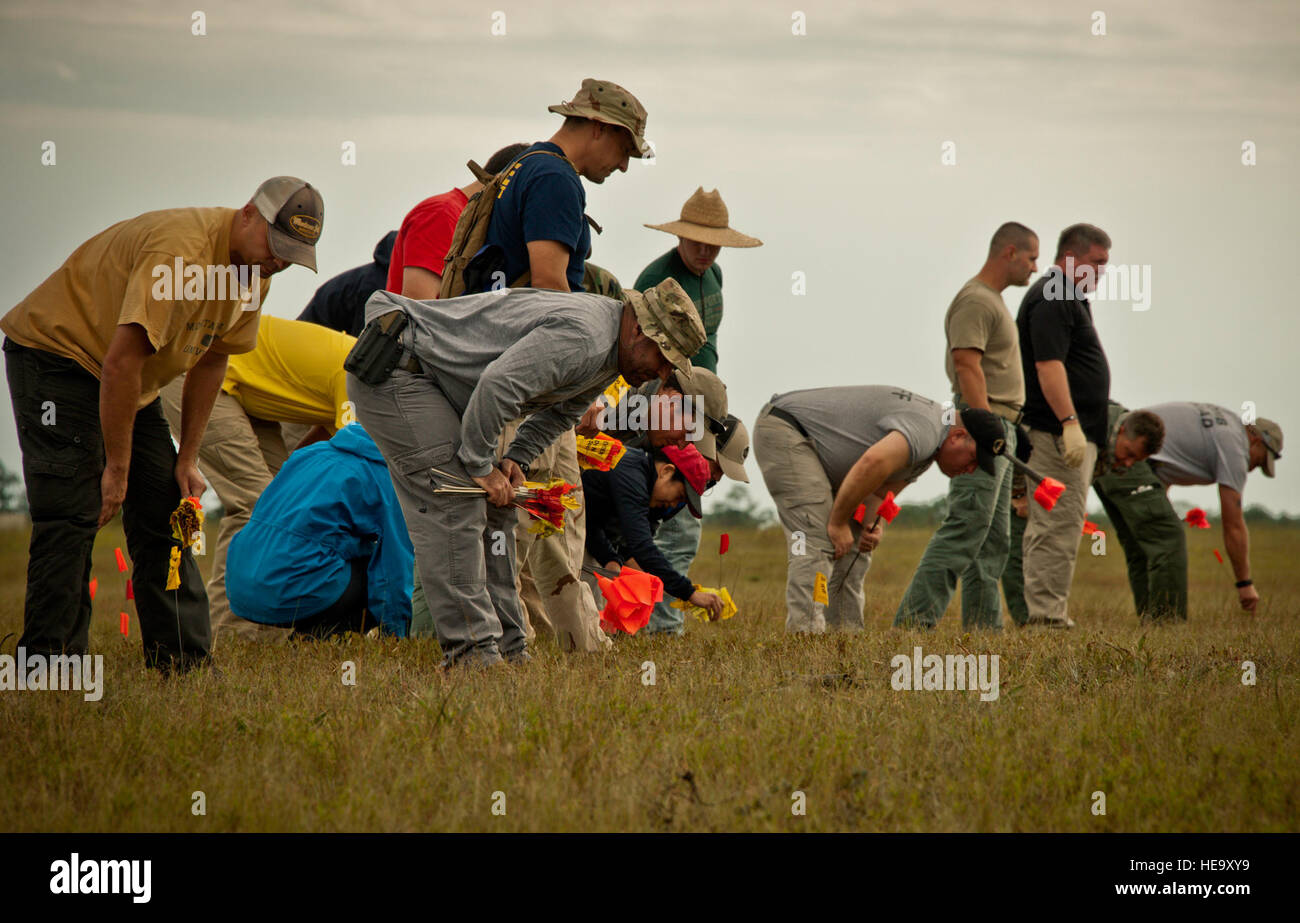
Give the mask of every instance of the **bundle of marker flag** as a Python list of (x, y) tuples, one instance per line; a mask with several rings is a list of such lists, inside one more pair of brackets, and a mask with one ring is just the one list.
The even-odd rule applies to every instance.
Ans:
[(686, 600), (675, 600), (671, 605), (672, 607), (686, 612), (694, 616), (701, 621), (727, 620), (737, 614), (737, 609), (726, 587), (716, 588), (702, 587), (696, 584), (696, 588), (699, 592), (716, 594), (721, 600), (723, 605), (722, 611), (716, 619), (712, 617), (707, 609), (693, 604)]
[(577, 436), (577, 451), (580, 468), (608, 471), (615, 467), (624, 456), (626, 449), (622, 442), (608, 435), (601, 433), (593, 437)]
[[(530, 525), (530, 531), (543, 538), (563, 531), (565, 510), (579, 510), (580, 502), (572, 494), (578, 487), (557, 478), (546, 484), (526, 481), (514, 490), (512, 505), (526, 512), (537, 521)], [(434, 480), (434, 494), (454, 494), (468, 496), (486, 496), (486, 490), (476, 486), (440, 485)], [(464, 481), (460, 477), (431, 468), (432, 474), (440, 478)]]
[(610, 635), (621, 631), (633, 635), (647, 624), (655, 604), (663, 599), (663, 583), (659, 577), (625, 566), (619, 574), (611, 578), (606, 576), (604, 569), (590, 569), (607, 601), (606, 605), (600, 616), (601, 625)]
[(183, 550), (193, 545), (204, 521), (204, 515), (199, 498), (186, 496), (171, 515), (170, 522), (173, 538), (180, 543), (171, 549), (168, 573), (165, 589), (170, 590), (178, 589), (180, 585), (179, 569)]
[(1184, 520), (1191, 528), (1208, 529), (1211, 527), (1206, 514), (1204, 510), (1200, 508), (1192, 508), (1186, 515)]

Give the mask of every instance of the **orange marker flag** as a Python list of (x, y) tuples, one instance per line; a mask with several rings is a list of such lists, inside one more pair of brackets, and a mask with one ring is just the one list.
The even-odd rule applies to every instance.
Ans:
[(90, 599), (93, 603), (96, 594), (98, 583), (97, 578), (92, 577), (89, 582), (89, 593)]
[(1220, 564), (1224, 563), (1222, 558), (1217, 548), (1212, 552)]
[(116, 547), (114, 550), (117, 564), (119, 572), (127, 572), (127, 563), (120, 547)]
[(120, 628), (121, 634), (125, 637), (129, 635), (129, 617), (127, 612), (123, 611), (120, 614)]
[(1066, 486), (1060, 481), (1050, 477), (1044, 477), (1035, 490), (1033, 495), (1036, 502), (1046, 510), (1052, 510), (1060, 496), (1065, 492)]
[(625, 567), (615, 579), (609, 579), (600, 574), (594, 574), (598, 584), (608, 603), (601, 614), (601, 626), (611, 634), (620, 630), (633, 635), (648, 623), (654, 604), (663, 599), (663, 584), (661, 579), (647, 573)]
[(1103, 534), (1104, 536), (1104, 530), (1102, 530), (1094, 523), (1089, 521), (1085, 518), (1082, 528), (1082, 535)]

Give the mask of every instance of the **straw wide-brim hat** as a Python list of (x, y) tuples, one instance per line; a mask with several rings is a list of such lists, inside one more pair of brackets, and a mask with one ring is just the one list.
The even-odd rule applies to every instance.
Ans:
[(646, 227), (707, 244), (725, 247), (745, 248), (761, 246), (763, 242), (729, 227), (729, 212), (717, 189), (705, 194), (701, 185), (682, 207), (679, 220), (663, 224), (645, 224)]

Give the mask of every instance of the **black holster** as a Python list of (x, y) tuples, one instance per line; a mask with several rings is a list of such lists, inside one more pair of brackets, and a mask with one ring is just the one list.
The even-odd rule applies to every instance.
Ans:
[(401, 310), (395, 310), (375, 318), (366, 325), (344, 362), (344, 368), (364, 383), (373, 386), (381, 384), (388, 379), (398, 363), (404, 351), (400, 341), (400, 335), (410, 322), (407, 314)]

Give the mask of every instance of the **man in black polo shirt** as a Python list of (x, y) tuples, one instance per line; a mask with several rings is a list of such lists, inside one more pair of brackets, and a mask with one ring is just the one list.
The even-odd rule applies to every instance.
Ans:
[(1107, 234), (1096, 226), (1076, 223), (1060, 234), (1054, 265), (1026, 292), (1017, 319), (1026, 390), (1024, 422), (1029, 432), (1034, 468), (1063, 482), (1067, 489), (1051, 512), (1031, 503), (1024, 538), (1024, 582), (1029, 624), (1057, 628), (1073, 627), (1067, 604), (1086, 507), (1086, 499), (1099, 449), (1106, 444), (1110, 376), (1108, 363), (1095, 328), (1087, 295), (1093, 291), (1107, 263), (1111, 241)]

